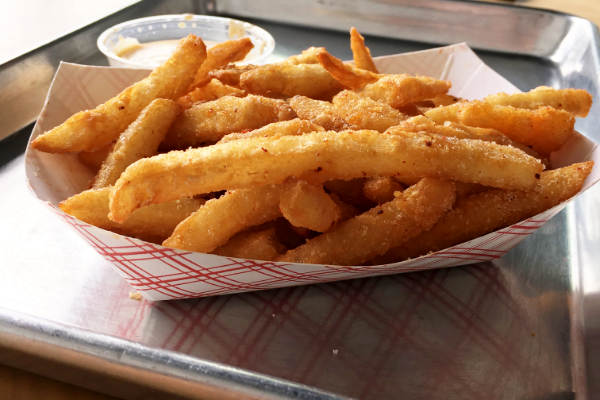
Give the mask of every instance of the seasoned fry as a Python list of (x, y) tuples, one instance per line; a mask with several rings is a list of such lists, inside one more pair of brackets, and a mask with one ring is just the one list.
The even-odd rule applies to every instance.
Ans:
[(340, 60), (325, 51), (320, 51), (316, 56), (321, 66), (326, 70), (342, 85), (355, 90), (360, 89), (371, 83), (375, 82), (383, 76), (369, 71), (352, 67), (351, 65), (345, 64)]
[(285, 61), (286, 63), (295, 65), (302, 64), (319, 64), (319, 60), (317, 59), (316, 54), (320, 52), (325, 51), (325, 48), (321, 47), (311, 47), (301, 52), (301, 54), (288, 57)]
[(110, 187), (96, 190), (88, 190), (71, 197), (59, 204), (59, 208), (64, 212), (82, 221), (100, 228), (124, 235), (155, 243), (160, 243), (170, 235), (179, 223), (193, 213), (203, 204), (205, 200), (200, 200), (187, 198), (141, 208), (135, 211), (125, 223), (121, 224), (113, 222), (106, 217), (109, 211), (109, 199)]
[(579, 89), (563, 89), (559, 90), (544, 86), (540, 86), (526, 93), (520, 93), (512, 94), (500, 93), (487, 96), (484, 100), (485, 102), (493, 105), (508, 106), (533, 110), (545, 107), (551, 107), (560, 110), (566, 111), (577, 117), (586, 117), (592, 104), (592, 97), (587, 91)]
[(102, 164), (108, 155), (112, 150), (115, 144), (116, 143), (110, 142), (96, 150), (92, 152), (88, 152), (84, 151), (78, 153), (78, 158), (80, 162), (91, 167), (95, 170), (98, 171), (102, 165)]
[(412, 237), (431, 228), (443, 214), (449, 210), (454, 201), (454, 185), (450, 182), (436, 179), (424, 178), (416, 185), (408, 189), (392, 201), (372, 209), (360, 215), (342, 223), (322, 235), (310, 240), (306, 244), (289, 251), (277, 260), (281, 262), (310, 263), (337, 265), (359, 265), (385, 252)]
[(299, 136), (285, 136), (277, 138), (253, 138), (180, 152), (176, 151), (141, 160), (130, 166), (121, 176), (111, 194), (111, 219), (120, 222), (125, 221), (134, 210), (142, 206), (224, 189), (234, 189), (281, 183), (289, 176), (295, 176), (313, 183), (336, 179), (348, 179), (378, 175), (389, 176), (435, 177), (513, 189), (527, 190), (533, 187), (543, 168), (540, 161), (514, 148), (489, 142), (466, 140), (436, 135), (383, 135), (373, 131), (348, 131), (344, 132), (315, 132)]
[(367, 179), (364, 185), (363, 190), (364, 196), (377, 204), (383, 204), (393, 200), (395, 197), (395, 192), (401, 192), (406, 189), (406, 186), (398, 182), (394, 178), (387, 176), (375, 176), (375, 177)]
[(298, 227), (302, 227), (319, 232), (324, 232), (330, 229), (341, 216), (341, 212), (338, 206), (329, 196), (320, 185), (311, 185), (306, 182), (289, 176), (284, 182), (280, 202), (280, 209), (284, 217), (293, 225)]
[(294, 96), (289, 102), (290, 107), (295, 111), (299, 118), (310, 121), (324, 128), (325, 130), (340, 131), (349, 129), (350, 125), (341, 117), (335, 113), (334, 107), (331, 102), (311, 99), (304, 96)]
[(224, 67), (233, 62), (240, 61), (244, 59), (254, 46), (248, 37), (226, 41), (216, 45), (208, 50), (206, 60), (197, 71), (191, 88), (203, 86), (211, 80), (209, 73), (215, 69)]
[(329, 96), (332, 91), (338, 91), (343, 88), (336, 79), (319, 64), (293, 64), (282, 62), (278, 63), (263, 65), (241, 75), (240, 82), (240, 87), (250, 93), (264, 95), (271, 93), (277, 93), (291, 97), (298, 95), (319, 99)]
[(355, 64), (357, 68), (375, 73), (379, 73), (375, 65), (371, 56), (369, 48), (365, 46), (364, 42), (364, 38), (353, 26), (350, 30), (351, 42), (351, 48), (353, 55), (354, 64)]
[(305, 121), (297, 118), (289, 121), (275, 122), (260, 128), (252, 130), (248, 132), (240, 133), (233, 133), (225, 136), (217, 143), (226, 143), (234, 140), (245, 139), (255, 137), (276, 137), (285, 136), (300, 135), (317, 131), (324, 131), (323, 128), (309, 121)]
[(445, 121), (458, 122), (469, 126), (495, 129), (509, 137), (509, 138), (526, 146), (530, 146), (534, 151), (546, 155), (558, 150), (573, 135), (575, 119), (568, 112), (547, 107), (534, 110), (520, 109), (508, 106), (495, 106), (486, 102), (478, 101), (456, 103), (452, 106), (440, 107), (429, 110), (425, 115), (440, 124)]
[(228, 134), (245, 130), (259, 128), (273, 122), (290, 120), (296, 117), (295, 113), (284, 101), (266, 98), (259, 96), (250, 95), (240, 98), (232, 96), (226, 96), (213, 101), (195, 105), (183, 112), (172, 125), (161, 147), (163, 149), (184, 149), (205, 142), (216, 142)]
[(181, 109), (178, 103), (168, 99), (156, 99), (143, 110), (140, 115), (120, 136), (114, 147), (103, 163), (95, 179), (92, 188), (97, 189), (113, 185), (125, 169), (133, 163), (143, 158), (155, 155), (171, 124), (177, 116)]
[(573, 196), (579, 192), (586, 178), (592, 169), (594, 163), (590, 161), (542, 173), (539, 183), (533, 191), (526, 192), (520, 191), (495, 189), (458, 200), (451, 211), (428, 232), (423, 233), (389, 251), (383, 256), (372, 260), (370, 264), (375, 265), (402, 261), (409, 258), (413, 258), (459, 244), (493, 231), (516, 223), (533, 216), (557, 205)]
[(195, 213), (179, 224), (171, 236), (163, 242), (164, 246), (186, 250), (209, 253), (225, 243), (232, 237), (246, 228), (264, 223), (280, 217), (279, 202), (281, 191), (281, 185), (268, 185), (251, 189), (236, 190), (228, 192), (222, 197), (208, 201)]
[(280, 256), (285, 253), (286, 249), (279, 241), (277, 237), (277, 232), (275, 228), (271, 228), (256, 232), (243, 232), (233, 237), (226, 243), (213, 251), (213, 254), (229, 257), (268, 261), (273, 261)]
[(339, 196), (340, 200), (356, 206), (365, 211), (377, 205), (373, 201), (369, 200), (364, 194), (363, 188), (368, 178), (356, 178), (348, 180), (336, 179), (327, 180), (323, 185), (330, 193), (330, 194)]
[(422, 76), (414, 77), (404, 74), (398, 75), (386, 75), (377, 81), (367, 85), (358, 92), (362, 95), (386, 104), (397, 109), (408, 104), (425, 100), (432, 98), (437, 95), (444, 94), (452, 87), (450, 82)]
[(391, 107), (386, 104), (380, 103), (367, 97), (362, 96), (353, 91), (345, 90), (335, 95), (332, 101), (334, 105), (334, 111), (355, 129), (362, 129), (375, 130), (383, 133), (389, 128), (398, 125), (409, 117), (403, 114), (399, 111)]
[(218, 80), (212, 79), (210, 82), (203, 86), (199, 87), (178, 99), (178, 103), (185, 109), (189, 108), (194, 104), (199, 102), (210, 101), (229, 95), (230, 96), (243, 97), (247, 94), (242, 90), (232, 86), (225, 85)]
[(209, 72), (209, 77), (219, 80), (223, 84), (234, 87), (239, 88), (240, 82), (240, 78), (243, 73), (251, 70), (257, 67), (254, 65), (237, 66), (234, 64), (230, 64), (223, 68), (213, 70)]
[(206, 59), (206, 48), (201, 39), (190, 34), (187, 38), (181, 40), (176, 50), (166, 62), (157, 68), (146, 78), (123, 91), (119, 95), (94, 109), (80, 112), (69, 118), (66, 122), (36, 138), (32, 143), (34, 149), (46, 152), (61, 153), (80, 151), (92, 151), (110, 142), (117, 140), (119, 136), (138, 116), (141, 111), (154, 99), (161, 98), (176, 100), (186, 93), (193, 79), (194, 73)]

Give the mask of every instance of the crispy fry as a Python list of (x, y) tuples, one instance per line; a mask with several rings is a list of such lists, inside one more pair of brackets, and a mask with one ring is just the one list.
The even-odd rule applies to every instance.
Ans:
[(383, 256), (371, 261), (372, 265), (396, 262), (433, 252), (462, 243), (498, 229), (511, 225), (535, 215), (555, 206), (573, 196), (579, 192), (586, 178), (592, 170), (593, 162), (576, 164), (563, 168), (542, 173), (539, 183), (534, 190), (529, 192), (495, 189), (458, 200), (451, 211), (429, 231), (419, 235), (397, 247), (389, 251)]
[(339, 196), (340, 200), (356, 206), (365, 211), (375, 206), (377, 204), (365, 197), (363, 190), (365, 184), (368, 178), (356, 178), (351, 180), (334, 179), (324, 182), (323, 186), (332, 194)]
[(211, 80), (209, 73), (215, 69), (224, 67), (233, 62), (240, 61), (244, 59), (254, 46), (248, 37), (226, 41), (216, 45), (208, 50), (206, 60), (197, 71), (191, 88), (203, 86)]
[(114, 147), (103, 163), (95, 179), (92, 188), (97, 189), (113, 185), (125, 169), (134, 162), (146, 157), (155, 155), (171, 124), (177, 116), (181, 109), (178, 103), (168, 99), (156, 99), (147, 106), (138, 117), (120, 136)]
[(341, 213), (339, 208), (323, 189), (321, 185), (311, 185), (306, 182), (289, 176), (284, 182), (280, 202), (280, 209), (284, 217), (294, 226), (307, 228), (314, 231), (320, 232), (324, 232), (330, 229), (340, 217)]
[(311, 47), (301, 52), (301, 54), (288, 57), (285, 61), (286, 63), (295, 65), (302, 64), (319, 64), (319, 60), (317, 59), (316, 54), (322, 51), (325, 51), (325, 48), (321, 47)]
[(421, 180), (418, 184), (408, 189), (392, 201), (372, 209), (360, 215), (342, 223), (322, 235), (310, 240), (306, 244), (288, 252), (277, 260), (281, 262), (312, 263), (338, 265), (359, 265), (387, 251), (421, 232), (426, 231), (451, 207), (454, 201), (454, 186), (451, 182), (435, 179), (426, 178)]
[(102, 164), (108, 155), (112, 150), (115, 144), (116, 143), (110, 142), (96, 150), (92, 152), (88, 152), (84, 151), (78, 153), (78, 158), (80, 162), (91, 167), (97, 171), (99, 170)]
[(247, 94), (242, 90), (235, 87), (226, 85), (213, 78), (210, 82), (203, 86), (197, 88), (178, 99), (178, 103), (185, 109), (189, 108), (195, 103), (215, 100), (225, 96), (230, 96), (243, 97)]
[(219, 80), (223, 84), (234, 87), (239, 88), (240, 82), (240, 78), (243, 73), (251, 70), (257, 67), (254, 65), (237, 66), (234, 64), (230, 64), (223, 68), (213, 70), (209, 72), (209, 77)]
[(350, 126), (343, 118), (336, 114), (332, 103), (326, 101), (316, 100), (303, 96), (294, 96), (289, 102), (290, 107), (295, 111), (299, 118), (310, 121), (322, 127), (326, 130), (340, 131), (349, 129)]
[(233, 237), (226, 243), (213, 251), (213, 254), (237, 258), (270, 261), (274, 260), (286, 252), (286, 248), (278, 241), (276, 229), (273, 227), (257, 232), (243, 232)]
[(256, 68), (243, 74), (240, 79), (240, 86), (250, 93), (265, 95), (271, 93), (279, 93), (291, 97), (299, 95), (320, 99), (328, 95), (333, 91), (338, 91), (343, 88), (336, 79), (319, 64), (293, 64), (282, 62), (280, 63), (268, 64)]
[(255, 137), (276, 137), (285, 136), (300, 135), (317, 131), (324, 131), (323, 128), (309, 121), (306, 121), (297, 118), (289, 121), (274, 122), (261, 128), (255, 129), (248, 132), (240, 133), (233, 133), (225, 136), (217, 143), (226, 143), (234, 140), (245, 139)]
[(399, 124), (409, 117), (386, 104), (380, 103), (367, 97), (362, 96), (353, 91), (345, 90), (335, 95), (332, 101), (334, 105), (334, 111), (342, 118), (349, 123), (353, 129), (364, 129), (375, 130), (382, 133), (391, 127)]
[(54, 153), (62, 153), (80, 151), (92, 151), (110, 142), (117, 140), (119, 136), (138, 116), (141, 111), (153, 100), (157, 98), (164, 98), (176, 100), (186, 93), (193, 79), (193, 75), (206, 58), (206, 48), (201, 39), (191, 34), (186, 38), (181, 40), (176, 50), (166, 62), (157, 68), (146, 78), (123, 91), (119, 95), (94, 109), (80, 112), (69, 118), (66, 122), (36, 138), (31, 145), (37, 150)]
[(353, 55), (354, 64), (355, 64), (357, 68), (375, 73), (379, 73), (375, 65), (371, 56), (369, 48), (365, 46), (364, 42), (364, 38), (353, 26), (350, 30), (351, 42), (351, 48)]
[(256, 188), (231, 191), (217, 199), (210, 200), (196, 212), (178, 225), (171, 236), (163, 242), (164, 246), (186, 250), (209, 253), (225, 243), (236, 234), (249, 227), (259, 225), (265, 222), (273, 220), (281, 216), (279, 209), (279, 202), (281, 190), (281, 185), (268, 185)]
[(442, 106), (446, 106), (454, 104), (460, 101), (462, 101), (462, 99), (455, 96), (453, 96), (446, 94), (438, 94), (430, 99), (430, 100), (433, 104), (434, 107)]
[(321, 66), (326, 70), (337, 80), (344, 86), (355, 90), (360, 89), (371, 83), (375, 82), (383, 76), (369, 71), (352, 67), (351, 65), (345, 64), (340, 60), (325, 51), (320, 51), (316, 56)]
[(566, 111), (577, 117), (586, 117), (592, 104), (592, 97), (587, 91), (579, 89), (565, 89), (559, 90), (544, 86), (540, 86), (526, 93), (520, 93), (512, 94), (500, 93), (488, 96), (483, 100), (491, 105), (510, 106), (517, 108), (532, 109), (537, 109), (545, 107), (551, 107), (560, 110)]
[(100, 228), (124, 235), (155, 243), (160, 243), (170, 235), (179, 223), (193, 213), (203, 204), (204, 200), (191, 199), (189, 198), (141, 208), (132, 214), (130, 218), (123, 224), (116, 223), (106, 218), (109, 211), (109, 199), (110, 187), (97, 190), (88, 190), (71, 197), (59, 204), (59, 208), (64, 212), (82, 221)]
[(435, 135), (383, 135), (373, 131), (348, 131), (344, 132), (315, 132), (299, 136), (285, 136), (277, 138), (252, 138), (182, 152), (176, 151), (141, 160), (130, 166), (121, 176), (111, 194), (111, 219), (121, 222), (126, 220), (133, 211), (141, 206), (218, 190), (254, 187), (260, 185), (281, 183), (289, 176), (296, 176), (309, 182), (323, 182), (334, 178), (348, 180), (353, 178), (386, 175), (435, 177), (513, 189), (528, 190), (535, 185), (543, 166), (538, 160), (514, 148), (493, 143), (452, 138)]
[(359, 93), (374, 100), (387, 104), (394, 108), (399, 108), (408, 104), (429, 99), (439, 94), (444, 94), (452, 87), (450, 82), (422, 76), (413, 77), (405, 74), (399, 75), (386, 75), (377, 81), (365, 86)]
[(273, 122), (290, 120), (296, 117), (295, 113), (284, 101), (266, 98), (259, 96), (249, 95), (243, 98), (231, 96), (226, 96), (216, 100), (196, 105), (184, 111), (173, 123), (161, 147), (163, 149), (184, 149), (191, 146), (195, 146), (203, 142), (211, 142), (218, 141), (228, 134), (245, 130), (259, 128)]
[(395, 197), (394, 192), (401, 192), (406, 189), (406, 186), (398, 182), (394, 178), (387, 176), (376, 176), (366, 180), (363, 189), (364, 196), (377, 204), (383, 204), (393, 200)]
[(446, 121), (459, 122), (469, 126), (495, 129), (517, 142), (530, 147), (535, 151), (545, 155), (549, 154), (561, 148), (564, 143), (570, 138), (574, 131), (575, 118), (568, 112), (547, 107), (534, 110), (520, 109), (508, 106), (496, 106), (481, 101), (460, 102), (450, 106), (438, 107), (427, 112), (426, 116), (438, 123)]

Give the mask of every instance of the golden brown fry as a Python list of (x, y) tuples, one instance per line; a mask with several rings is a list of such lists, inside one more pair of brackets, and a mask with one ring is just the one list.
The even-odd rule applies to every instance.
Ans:
[(383, 76), (372, 72), (352, 67), (351, 65), (345, 64), (340, 60), (325, 51), (321, 51), (315, 56), (318, 58), (320, 65), (332, 75), (341, 85), (355, 90), (360, 89), (371, 83), (375, 82)]
[(363, 188), (368, 178), (356, 178), (351, 180), (334, 179), (324, 182), (323, 185), (331, 194), (339, 196), (340, 200), (350, 204), (356, 206), (365, 211), (375, 206), (376, 204), (364, 196)]
[(133, 163), (143, 158), (155, 155), (171, 124), (182, 109), (177, 102), (165, 99), (157, 99), (152, 102), (141, 112), (139, 116), (120, 136), (114, 147), (103, 163), (95, 179), (92, 188), (97, 189), (113, 185), (125, 169)]
[(319, 232), (324, 232), (330, 229), (341, 216), (340, 209), (324, 190), (322, 186), (309, 184), (305, 181), (299, 180), (293, 177), (290, 177), (284, 182), (280, 201), (280, 209), (284, 217), (293, 225), (297, 227), (302, 227)]
[(290, 107), (295, 111), (299, 118), (310, 121), (322, 127), (326, 130), (338, 131), (347, 130), (351, 127), (345, 120), (335, 113), (332, 103), (326, 101), (316, 100), (303, 96), (294, 96), (289, 102)]
[(178, 103), (186, 110), (196, 103), (215, 100), (225, 96), (230, 96), (243, 97), (247, 94), (242, 90), (232, 86), (225, 85), (218, 80), (212, 79), (210, 82), (203, 86), (197, 88), (178, 99)]
[(378, 204), (383, 204), (393, 200), (395, 197), (394, 192), (401, 192), (406, 189), (406, 186), (398, 182), (394, 178), (387, 176), (377, 176), (367, 179), (363, 188), (363, 192), (366, 198)]
[(88, 152), (84, 151), (78, 153), (78, 158), (80, 162), (91, 167), (97, 171), (99, 170), (102, 164), (116, 143), (110, 142), (96, 150), (92, 152)]
[(450, 82), (422, 76), (413, 77), (406, 74), (399, 75), (386, 75), (377, 81), (365, 86), (359, 93), (374, 100), (387, 104), (394, 108), (399, 108), (408, 104), (429, 99), (439, 94), (444, 94), (452, 87)]
[(339, 223), (345, 221), (358, 215), (361, 213), (361, 209), (355, 205), (342, 201), (339, 196), (335, 193), (329, 193), (329, 197), (333, 200), (340, 210), (340, 216), (336, 223)]
[(82, 221), (100, 228), (124, 235), (155, 243), (160, 243), (170, 235), (179, 223), (193, 213), (203, 204), (205, 200), (200, 200), (187, 198), (141, 208), (135, 211), (125, 223), (121, 224), (109, 220), (107, 216), (109, 211), (109, 195), (111, 188), (104, 188), (96, 190), (88, 190), (71, 197), (59, 204), (59, 208), (64, 212)]
[(284, 101), (266, 98), (261, 96), (248, 95), (242, 98), (228, 96), (209, 102), (197, 104), (186, 110), (178, 117), (172, 125), (160, 149), (183, 149), (206, 142), (216, 142), (228, 134), (245, 130), (259, 128), (273, 122), (290, 120), (296, 117), (295, 113)]
[(219, 80), (223, 84), (234, 87), (239, 88), (240, 82), (240, 78), (243, 73), (251, 70), (257, 67), (254, 65), (237, 66), (234, 64), (230, 64), (223, 68), (213, 70), (209, 72), (209, 77)]
[(566, 111), (577, 117), (586, 117), (592, 104), (592, 97), (587, 91), (579, 89), (563, 89), (559, 90), (544, 86), (540, 86), (527, 93), (520, 93), (512, 94), (500, 93), (488, 96), (483, 100), (491, 105), (510, 106), (517, 108), (532, 109), (530, 110), (546, 107), (551, 107), (557, 109)]
[(228, 257), (257, 260), (269, 261), (273, 261), (280, 256), (285, 253), (286, 249), (279, 241), (277, 237), (277, 233), (275, 228), (270, 228), (256, 232), (243, 232), (233, 237), (226, 243), (214, 250), (212, 254)]
[(240, 61), (244, 59), (254, 46), (248, 36), (240, 39), (225, 41), (214, 46), (208, 50), (206, 60), (200, 67), (195, 75), (194, 81), (190, 88), (194, 88), (202, 86), (209, 82), (212, 78), (208, 75), (212, 70), (224, 67), (233, 62)]
[(325, 48), (321, 47), (311, 47), (301, 52), (301, 54), (288, 57), (285, 61), (286, 63), (295, 65), (302, 64), (319, 64), (319, 60), (317, 59), (316, 54), (320, 52), (325, 51)]
[(138, 116), (141, 111), (153, 100), (157, 98), (164, 98), (176, 100), (187, 92), (192, 81), (194, 73), (206, 59), (206, 48), (201, 39), (191, 34), (186, 38), (181, 40), (176, 50), (166, 62), (154, 70), (148, 77), (124, 90), (119, 95), (94, 109), (80, 112), (69, 118), (66, 122), (36, 138), (31, 145), (37, 150), (54, 153), (60, 153), (80, 151), (92, 151), (110, 142), (117, 140), (119, 136)]
[(375, 65), (371, 56), (369, 48), (365, 46), (364, 42), (364, 38), (353, 26), (350, 30), (351, 42), (351, 47), (353, 55), (354, 64), (355, 64), (357, 68), (375, 73), (379, 73)]
[(309, 121), (306, 121), (298, 118), (288, 121), (275, 122), (260, 128), (241, 133), (233, 133), (225, 136), (217, 143), (226, 143), (234, 140), (245, 139), (255, 137), (275, 137), (296, 135), (300, 135), (317, 131), (324, 131), (323, 128)]
[(264, 223), (280, 217), (279, 204), (281, 185), (268, 185), (256, 188), (231, 191), (217, 199), (210, 200), (196, 212), (178, 225), (171, 236), (163, 242), (164, 246), (186, 250), (209, 253), (225, 243), (232, 237), (246, 228)]
[(540, 161), (514, 148), (493, 143), (444, 137), (437, 135), (383, 135), (373, 131), (348, 131), (344, 132), (315, 132), (299, 136), (285, 136), (277, 138), (253, 138), (184, 151), (175, 151), (141, 160), (130, 166), (121, 176), (111, 194), (111, 219), (121, 222), (126, 220), (133, 211), (141, 206), (214, 191), (253, 187), (261, 185), (281, 183), (289, 176), (295, 176), (313, 183), (336, 179), (348, 180), (356, 177), (383, 176), (428, 176), (527, 191), (534, 186), (543, 168)]
[(319, 99), (330, 94), (333, 91), (340, 91), (342, 88), (338, 81), (331, 76), (320, 64), (293, 64), (282, 62), (280, 63), (268, 64), (256, 68), (243, 74), (240, 79), (240, 86), (250, 93), (265, 95), (271, 93), (277, 93), (292, 97), (296, 95), (300, 95)]
[(367, 97), (362, 96), (353, 91), (345, 90), (335, 95), (332, 101), (334, 105), (334, 111), (349, 124), (354, 129), (364, 129), (375, 130), (382, 133), (392, 126), (396, 126), (409, 117), (386, 104), (380, 103)]
[(438, 94), (430, 99), (430, 100), (433, 104), (434, 107), (442, 106), (446, 106), (454, 104), (460, 101), (462, 101), (462, 99), (455, 96), (453, 96), (446, 94)]
[(459, 122), (468, 126), (495, 129), (517, 142), (529, 147), (542, 154), (549, 154), (561, 148), (564, 143), (573, 135), (575, 119), (568, 112), (547, 107), (534, 110), (520, 109), (508, 106), (496, 106), (481, 101), (460, 102), (450, 106), (438, 107), (427, 112), (426, 116), (438, 123), (446, 121)]
[(329, 265), (360, 265), (366, 261), (384, 253), (390, 249), (426, 230), (430, 229), (435, 223), (452, 205), (455, 200), (453, 183), (437, 179), (424, 178), (416, 185), (408, 189), (392, 201), (372, 209), (360, 215), (342, 223), (322, 235), (310, 240), (305, 244), (288, 252), (277, 260), (281, 262), (331, 264)]
[(549, 209), (570, 198), (579, 192), (586, 178), (592, 170), (593, 162), (586, 162), (542, 173), (539, 183), (534, 190), (529, 192), (495, 189), (458, 200), (451, 211), (443, 218), (428, 232), (421, 234), (391, 250), (383, 256), (371, 261), (372, 265), (397, 262), (423, 255), (462, 243), (498, 229), (514, 224)]

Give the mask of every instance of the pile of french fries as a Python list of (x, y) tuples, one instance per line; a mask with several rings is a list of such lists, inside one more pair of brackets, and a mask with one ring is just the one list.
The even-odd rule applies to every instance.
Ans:
[(253, 47), (248, 38), (225, 42), (207, 50), (201, 39), (192, 35), (183, 39), (171, 58), (147, 77), (95, 109), (77, 113), (61, 125), (37, 137), (31, 144), (35, 150), (54, 153), (78, 152), (81, 163), (98, 169), (89, 189), (60, 203), (62, 211), (97, 227), (174, 248), (248, 259), (334, 265), (380, 265), (406, 260), (461, 243), (543, 212), (578, 193), (592, 168), (592, 161), (553, 170), (548, 158), (573, 135), (575, 117), (585, 117), (591, 106), (591, 97), (585, 90), (540, 88), (524, 94), (496, 94), (479, 101), (469, 101), (448, 95), (451, 82), (420, 76), (379, 74), (361, 35), (353, 28), (350, 34), (354, 63), (344, 63), (322, 48), (312, 47), (282, 62), (260, 66), (235, 66)]

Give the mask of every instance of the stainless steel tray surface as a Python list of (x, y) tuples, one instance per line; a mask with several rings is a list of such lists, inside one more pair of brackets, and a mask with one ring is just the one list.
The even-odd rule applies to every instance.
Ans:
[[(90, 247), (29, 193), (24, 174), (23, 153), (31, 126), (0, 142), (0, 266), (0, 362), (124, 398), (194, 398), (399, 399), (586, 399), (600, 396), (599, 331), (600, 273), (596, 267), (600, 258), (599, 187), (592, 188), (514, 249), (496, 261), (462, 267), (207, 298), (153, 303), (128, 299), (131, 289)], [(545, 38), (546, 24), (529, 39), (546, 43), (545, 52), (523, 54), (509, 37), (501, 50), (478, 36), (478, 53), (486, 63), (524, 90), (540, 85), (585, 88), (597, 97), (599, 81), (598, 30), (588, 21), (560, 14), (536, 11), (550, 26), (563, 26), (560, 37)], [(271, 21), (266, 1), (259, 4), (264, 20), (256, 20), (249, 2), (221, 1), (202, 5), (213, 12), (234, 14), (262, 26), (274, 35), (277, 45), (275, 57), (286, 57), (313, 45), (325, 46), (339, 58), (351, 59), (348, 33), (290, 24), (314, 25), (341, 2), (310, 2), (312, 19), (298, 20), (303, 13), (293, 8), (280, 18), (296, 18), (283, 24)], [(366, 29), (366, 40), (374, 56), (431, 48), (434, 44), (380, 36), (395, 29), (394, 21), (384, 20), (378, 32)], [(531, 11), (454, 1), (462, 13), (474, 9), (490, 20), (495, 10), (506, 16)], [(599, 143), (600, 103), (595, 104), (589, 117), (577, 125), (578, 130)], [(331, 17), (328, 27), (338, 29), (359, 26), (350, 9)], [(428, 22), (427, 29), (442, 42), (448, 22), (459, 12), (447, 7), (438, 27)], [(374, 20), (372, 13), (390, 5), (382, 1), (358, 2), (366, 20)], [(482, 21), (470, 27), (464, 19), (461, 30), (476, 38)]]

